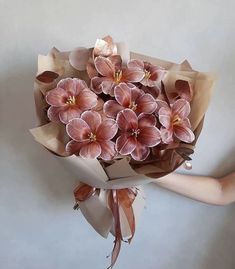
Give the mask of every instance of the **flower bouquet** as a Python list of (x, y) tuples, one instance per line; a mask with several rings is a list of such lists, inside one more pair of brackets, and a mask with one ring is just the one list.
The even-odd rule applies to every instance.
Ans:
[(38, 122), (38, 127), (30, 130), (36, 141), (44, 146), (57, 158), (78, 177), (79, 182), (74, 191), (75, 203), (74, 209), (79, 208), (87, 220), (99, 234), (106, 238), (110, 232), (115, 236), (110, 268), (115, 264), (123, 241), (130, 243), (134, 235), (137, 220), (144, 205), (143, 185), (172, 172), (185, 162), (191, 160), (190, 155), (194, 152), (194, 148), (201, 131), (205, 114), (210, 100), (215, 79), (212, 74), (194, 71), (187, 61), (177, 64), (130, 52), (125, 43), (114, 43), (110, 36), (97, 40), (93, 48), (86, 48), (80, 47), (68, 52), (61, 52), (54, 47), (47, 56), (39, 55), (38, 60), (38, 69), (34, 86), (34, 92)]

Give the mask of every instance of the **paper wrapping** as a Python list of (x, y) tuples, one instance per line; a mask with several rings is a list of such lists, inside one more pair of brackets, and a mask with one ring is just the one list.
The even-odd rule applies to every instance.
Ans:
[[(132, 161), (127, 157), (108, 163), (101, 162), (96, 159), (83, 159), (77, 156), (68, 156), (65, 150), (66, 139), (65, 132), (65, 126), (60, 123), (49, 122), (46, 115), (46, 110), (48, 106), (45, 101), (44, 97), (47, 91), (54, 88), (60, 79), (68, 77), (77, 77), (84, 80), (89, 84), (89, 80), (86, 71), (79, 71), (70, 66), (69, 59), (70, 52), (60, 52), (54, 47), (47, 56), (39, 55), (38, 60), (38, 71), (37, 75), (47, 71), (55, 72), (59, 76), (49, 83), (44, 83), (36, 79), (34, 85), (34, 93), (38, 123), (38, 127), (30, 130), (36, 141), (43, 145), (52, 153), (50, 156), (54, 156), (68, 169), (77, 176), (79, 181), (102, 190), (99, 195), (92, 196), (88, 200), (78, 203), (83, 214), (96, 231), (103, 236), (107, 238), (108, 233), (113, 231), (113, 217), (107, 205), (107, 194), (110, 189), (121, 189), (146, 184), (173, 171), (181, 165), (185, 160), (174, 148), (167, 148), (163, 150), (163, 158), (147, 163), (140, 163)], [(129, 51), (127, 47), (124, 43), (117, 43), (117, 52), (121, 55), (123, 62), (127, 62), (130, 58), (143, 60), (162, 67), (168, 70), (163, 82), (168, 93), (172, 90), (177, 79), (187, 80), (193, 88), (193, 97), (191, 103), (191, 112), (189, 117), (196, 139), (192, 144), (179, 143), (178, 148), (190, 149), (193, 152), (194, 147), (202, 128), (205, 114), (210, 101), (215, 81), (215, 76), (210, 73), (205, 73), (192, 70), (190, 64), (186, 61), (178, 64), (158, 59)], [(144, 197), (139, 186), (139, 190), (133, 206), (135, 216), (139, 215), (144, 206)], [(121, 214), (122, 233), (126, 238), (130, 234), (130, 230), (123, 214)], [(81, 64), (85, 67), (85, 63)]]

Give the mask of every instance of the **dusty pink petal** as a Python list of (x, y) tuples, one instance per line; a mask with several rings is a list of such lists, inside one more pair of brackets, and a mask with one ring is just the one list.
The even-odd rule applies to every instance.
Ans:
[(96, 131), (98, 127), (101, 123), (101, 117), (99, 113), (94, 111), (86, 111), (82, 113), (81, 118), (82, 119), (87, 123), (93, 133), (96, 132)]
[(144, 113), (150, 114), (154, 112), (156, 110), (157, 106), (157, 104), (155, 100), (152, 96), (153, 95), (148, 94), (144, 94), (136, 101), (137, 105), (137, 109), (136, 112), (139, 113), (143, 112)]
[(116, 121), (112, 119), (108, 119), (108, 120), (103, 121), (98, 128), (96, 133), (97, 141), (109, 140), (111, 139), (116, 135), (118, 128)]
[(91, 133), (91, 130), (87, 123), (82, 119), (78, 118), (72, 120), (67, 124), (66, 129), (67, 133), (72, 139), (78, 141), (76, 142), (81, 142), (88, 141), (89, 134)]
[(113, 65), (116, 71), (117, 70), (121, 70), (122, 64), (122, 60), (120, 55), (111, 55), (113, 56), (109, 56), (108, 58), (111, 62)]
[(133, 84), (129, 83), (126, 84), (131, 88), (131, 100), (132, 102), (136, 102), (136, 100), (144, 94), (144, 91), (141, 89), (137, 87)]
[(83, 90), (82, 90), (80, 94), (78, 95), (76, 99), (76, 103), (82, 111), (90, 109), (96, 106), (97, 104), (97, 98), (98, 98), (96, 94), (89, 89), (88, 88)]
[(122, 130), (128, 131), (134, 129), (134, 130), (138, 128), (138, 119), (136, 114), (130, 109), (124, 109), (118, 113), (116, 121), (117, 121), (118, 127)]
[(75, 96), (82, 92), (82, 91), (86, 89), (86, 90), (90, 90), (89, 89), (85, 81), (83, 80), (78, 79), (74, 78), (73, 80), (74, 84), (74, 91), (73, 93)]
[(133, 159), (137, 161), (141, 161), (145, 160), (148, 156), (150, 152), (150, 149), (147, 147), (138, 142), (137, 141), (136, 147), (134, 151), (132, 151), (131, 155)]
[(131, 153), (135, 149), (137, 142), (135, 136), (129, 136), (125, 133), (123, 134), (117, 138), (116, 143), (116, 148), (118, 152), (122, 155), (127, 155)]
[(157, 83), (158, 83), (162, 80), (163, 80), (164, 77), (166, 73), (167, 72), (163, 69), (161, 69), (157, 67), (153, 68), (150, 68), (151, 75), (150, 80), (155, 81)]
[(97, 77), (98, 75), (98, 73), (93, 62), (89, 61), (87, 64), (87, 72), (90, 79), (94, 77)]
[(115, 143), (111, 141), (102, 141), (101, 143), (100, 141), (101, 151), (100, 157), (104, 160), (110, 160), (114, 158), (117, 153), (115, 149)]
[(138, 141), (142, 144), (146, 146), (151, 147), (155, 146), (161, 142), (161, 135), (159, 129), (157, 127), (153, 126), (154, 127), (146, 127), (142, 129), (141, 129), (140, 133), (137, 138)]
[(169, 129), (171, 125), (172, 113), (170, 109), (168, 108), (170, 107), (162, 107), (161, 109), (160, 107), (159, 114), (159, 120), (162, 125), (163, 126), (168, 129)]
[(121, 71), (123, 71), (122, 76), (122, 80), (126, 82), (140, 82), (144, 77), (144, 72), (134, 68), (125, 68)]
[(145, 114), (143, 113), (138, 116), (138, 125), (140, 129), (144, 128), (145, 127), (150, 127), (155, 126), (157, 122), (156, 118), (157, 117), (152, 114)]
[(119, 112), (124, 109), (121, 105), (120, 105), (114, 100), (110, 100), (106, 102), (105, 103), (103, 109), (104, 109), (104, 113), (109, 117), (113, 118), (117, 118), (116, 117), (118, 113)]
[(61, 111), (59, 114), (60, 121), (65, 124), (66, 124), (71, 120), (75, 118), (81, 117), (80, 116), (82, 112), (77, 106), (68, 106), (67, 109)]
[(57, 83), (57, 88), (61, 88), (65, 90), (65, 91), (72, 92), (70, 93), (74, 92), (75, 87), (74, 86), (74, 82), (72, 78), (66, 78), (61, 80), (60, 80), (58, 84)]
[(105, 80), (107, 79), (104, 77), (93, 77), (91, 80), (91, 88), (94, 92), (98, 94), (102, 93), (102, 88), (101, 83)]
[(130, 87), (125, 83), (121, 83), (115, 87), (114, 92), (115, 99), (116, 99), (118, 103), (124, 107), (128, 108), (131, 102), (131, 91), (132, 91)]
[(160, 130), (161, 134), (161, 136), (163, 143), (168, 144), (172, 143), (173, 141), (173, 133), (172, 129), (161, 128)]
[(188, 101), (187, 103), (187, 101), (183, 99), (178, 99), (180, 100), (175, 101), (172, 106), (172, 112), (177, 115), (181, 118), (183, 119), (187, 117), (189, 115), (190, 111), (190, 105)]
[(174, 126), (174, 135), (180, 140), (184, 142), (189, 143), (193, 142), (195, 138), (195, 136), (191, 129), (190, 128), (177, 125), (178, 126)]
[(144, 65), (143, 61), (135, 59), (134, 60), (130, 60), (127, 64), (128, 68), (133, 68), (143, 71), (144, 69)]
[[(168, 110), (167, 114), (171, 114), (171, 109), (170, 109), (168, 104), (167, 103), (167, 102), (160, 100), (155, 101), (157, 102), (157, 108), (155, 112), (159, 114), (159, 112), (162, 107), (166, 108), (167, 112)], [(164, 115), (165, 111), (165, 110), (162, 111)]]
[(146, 93), (148, 93), (152, 95), (155, 99), (158, 98), (159, 95), (161, 91), (159, 87), (158, 86), (150, 87), (146, 86), (142, 86), (141, 89)]
[(61, 88), (57, 88), (52, 90), (51, 90), (47, 93), (46, 98), (47, 103), (53, 106), (55, 106), (57, 107), (65, 105), (68, 97), (68, 93), (63, 89)]
[(96, 68), (99, 73), (100, 74), (105, 77), (113, 77), (113, 75), (115, 71), (115, 67), (111, 61), (107, 58), (100, 56), (99, 56), (95, 58), (94, 63)]
[(192, 89), (188, 81), (181, 80), (177, 80), (175, 83), (175, 87), (177, 92), (180, 97), (188, 101), (189, 103), (192, 99), (192, 95), (193, 95)]
[(100, 85), (103, 92), (103, 93), (108, 94), (112, 96), (114, 96), (114, 91), (115, 83), (110, 79), (106, 79), (102, 81), (101, 85)]
[(143, 81), (142, 79), (140, 83), (144, 86), (149, 87), (155, 87), (156, 86), (156, 82), (155, 81), (148, 78), (143, 78)]
[(52, 107), (54, 106), (49, 107), (48, 112), (47, 110), (47, 115), (50, 121), (55, 122), (60, 122), (59, 114), (62, 110), (67, 108), (67, 105), (63, 106), (65, 107)]
[(66, 153), (67, 151), (70, 155), (75, 154), (79, 154), (79, 152), (81, 148), (82, 147), (88, 143), (88, 141), (82, 142), (78, 142), (74, 140), (72, 140), (68, 142), (66, 146)]
[(182, 125), (185, 127), (191, 128), (191, 124), (188, 118), (187, 118), (183, 119), (183, 120), (181, 124)]
[(101, 145), (100, 147), (99, 143), (95, 142), (91, 142), (83, 146), (80, 150), (79, 154), (82, 158), (86, 158), (95, 159), (100, 156), (101, 152)]

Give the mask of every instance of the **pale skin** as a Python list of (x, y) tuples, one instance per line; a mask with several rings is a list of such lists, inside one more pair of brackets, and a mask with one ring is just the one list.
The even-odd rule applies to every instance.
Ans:
[(185, 196), (205, 203), (217, 205), (226, 205), (235, 202), (235, 172), (233, 172), (221, 178), (216, 178), (203, 176), (183, 175), (182, 174), (172, 173), (165, 176), (154, 181), (157, 185)]

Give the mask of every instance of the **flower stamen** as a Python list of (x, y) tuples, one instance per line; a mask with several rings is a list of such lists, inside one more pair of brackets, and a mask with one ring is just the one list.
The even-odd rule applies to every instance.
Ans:
[(122, 76), (122, 70), (119, 70), (115, 72), (114, 75), (114, 81), (116, 84), (120, 83)]
[(137, 107), (137, 104), (135, 102), (131, 102), (131, 105), (130, 103), (129, 108), (133, 110), (134, 111), (136, 111)]
[(92, 133), (90, 133), (89, 135), (88, 133), (88, 138), (91, 142), (96, 141), (96, 135)]
[(76, 101), (75, 96), (69, 96), (67, 99), (66, 104), (71, 105), (75, 105), (76, 103)]
[(173, 125), (177, 125), (181, 122), (181, 118), (177, 115), (173, 117), (172, 123)]
[(136, 137), (137, 138), (140, 133), (140, 129), (134, 129), (131, 131), (131, 135)]
[(145, 69), (144, 71), (145, 75), (145, 79), (150, 79), (151, 75), (151, 72)]

